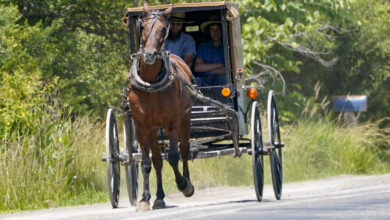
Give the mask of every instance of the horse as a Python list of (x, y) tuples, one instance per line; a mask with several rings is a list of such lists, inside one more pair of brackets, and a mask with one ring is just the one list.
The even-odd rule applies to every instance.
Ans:
[[(142, 158), (141, 167), (144, 180), (142, 197), (137, 206), (137, 211), (145, 211), (150, 210), (150, 205), (149, 201), (151, 197), (149, 189), (149, 175), (151, 171), (151, 160), (149, 154), (151, 150), (153, 165), (155, 169), (157, 178), (157, 188), (156, 199), (153, 205), (153, 209), (165, 208), (164, 195), (161, 172), (163, 163), (157, 136), (157, 130), (164, 127), (169, 139), (168, 161), (173, 169), (175, 177), (175, 181), (179, 190), (187, 197), (193, 196), (194, 191), (194, 187), (191, 183), (188, 165), (190, 130), (190, 122), (192, 103), (193, 101), (191, 95), (186, 86), (192, 82), (194, 77), (186, 63), (179, 57), (164, 50), (163, 44), (168, 35), (169, 27), (169, 17), (172, 10), (172, 5), (164, 11), (151, 11), (146, 3), (143, 5), (143, 15), (138, 18), (136, 25), (139, 38), (139, 48), (138, 52), (132, 55), (133, 61), (129, 77), (130, 79), (128, 96), (138, 142), (142, 153)], [(183, 175), (180, 173), (178, 163), (181, 155), (183, 166)]]

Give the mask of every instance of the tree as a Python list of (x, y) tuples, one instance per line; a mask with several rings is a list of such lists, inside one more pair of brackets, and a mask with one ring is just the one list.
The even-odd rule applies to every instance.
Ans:
[[(244, 52), (246, 65), (249, 69), (249, 79), (264, 87), (283, 91), (281, 84), (285, 84), (288, 90), (287, 97), (282, 98), (282, 109), (288, 109), (293, 110), (285, 112), (291, 119), (303, 109), (306, 99), (313, 94), (313, 88), (316, 82), (320, 82), (322, 96), (330, 96), (350, 93), (355, 94), (365, 94), (369, 96), (369, 112), (368, 117), (381, 117), (389, 115), (388, 95), (389, 69), (389, 36), (389, 3), (385, 1), (362, 0), (364, 1), (342, 0), (335, 1), (329, 0), (313, 1), (309, 0), (301, 1), (269, 0), (257, 1), (247, 0), (242, 2)], [(269, 75), (283, 79), (270, 84)]]
[[(31, 57), (37, 58), (38, 62), (24, 62), (29, 66), (39, 69), (39, 79), (48, 82), (57, 77), (59, 81), (58, 85), (61, 91), (61, 96), (64, 102), (70, 104), (79, 113), (93, 112), (102, 115), (108, 105), (115, 105), (119, 102), (121, 90), (125, 82), (125, 75), (130, 66), (130, 56), (127, 43), (127, 30), (120, 25), (120, 19), (125, 11), (123, 3), (116, 1), (54, 1), (50, 0), (38, 1), (26, 1), (17, 0), (9, 1), (8, 6), (12, 3), (17, 4), (21, 14), (14, 24), (23, 24), (23, 28), (39, 27), (40, 31), (24, 41), (18, 42), (18, 47), (25, 49), (27, 54)], [(14, 68), (9, 65), (8, 72), (12, 72)], [(18, 61), (13, 63), (17, 65)], [(29, 73), (28, 69), (24, 69)]]

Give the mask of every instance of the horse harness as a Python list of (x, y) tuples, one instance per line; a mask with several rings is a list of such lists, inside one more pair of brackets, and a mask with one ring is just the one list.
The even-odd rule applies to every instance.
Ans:
[[(184, 80), (185, 74), (178, 68), (176, 63), (170, 61), (169, 56), (169, 52), (164, 50), (165, 55), (163, 57), (163, 67), (157, 78), (156, 82), (152, 83), (147, 82), (143, 81), (139, 74), (139, 64), (140, 58), (134, 59), (128, 78), (128, 80), (135, 88), (145, 92), (150, 92), (152, 93), (157, 92), (161, 92), (166, 91), (171, 88), (175, 77), (177, 80), (178, 78), (180, 91), (179, 95), (179, 99), (181, 99), (183, 87), (183, 83), (187, 89), (191, 90), (196, 91), (195, 94), (197, 94), (197, 90), (189, 83)], [(195, 100), (197, 95), (191, 95), (195, 92), (190, 92), (190, 94)], [(173, 68), (178, 74), (174, 74), (172, 71)], [(184, 114), (188, 112), (189, 108), (184, 111)]]
[[(139, 67), (140, 59), (145, 53), (144, 48), (144, 44), (150, 36), (155, 23), (156, 19), (165, 20), (168, 24), (166, 28), (166, 34), (164, 38), (164, 43), (169, 33), (170, 24), (165, 15), (158, 11), (152, 11), (147, 14), (144, 18), (139, 18), (136, 23), (138, 35), (140, 36), (140, 48), (138, 52), (131, 55), (131, 58), (133, 61), (128, 78), (128, 80), (134, 88), (141, 90), (141, 91), (154, 93), (155, 92), (162, 92), (167, 90), (171, 88), (175, 77), (179, 82), (180, 91), (179, 96), (180, 100), (182, 95), (183, 84), (189, 89), (196, 90), (191, 84), (183, 80), (182, 75), (184, 75), (177, 66), (176, 62), (171, 62), (170, 58), (170, 52), (164, 49), (164, 44), (160, 47), (157, 53), (157, 57), (162, 59), (163, 66), (157, 78), (156, 82), (151, 83), (143, 81), (139, 74)], [(145, 19), (152, 19), (150, 23), (151, 27), (146, 37), (145, 41), (142, 40), (142, 23)], [(182, 114), (186, 114), (192, 107), (188, 107)], [(176, 70), (177, 74), (172, 73), (172, 67)], [(148, 18), (148, 17), (151, 13), (152, 17)]]
[[(167, 17), (162, 12), (158, 11), (151, 11), (142, 17), (138, 18), (136, 24), (136, 28), (138, 33), (140, 45), (139, 51), (131, 55), (131, 59), (134, 60), (129, 74), (129, 79), (131, 84), (136, 88), (142, 91), (149, 92), (159, 92), (164, 91), (170, 88), (173, 81), (173, 77), (171, 72), (170, 65), (169, 52), (164, 50), (164, 44), (158, 49), (157, 56), (162, 59), (163, 63), (163, 67), (155, 83), (150, 83), (143, 81), (139, 75), (139, 66), (140, 58), (145, 54), (144, 45), (151, 34), (154, 26), (157, 19), (163, 21), (167, 22), (166, 30), (166, 34), (164, 38), (164, 42), (167, 37), (169, 32), (170, 23)], [(150, 26), (151, 26), (144, 42), (142, 38), (142, 23), (146, 20), (152, 20), (149, 22)]]
[(174, 77), (170, 67), (171, 63), (169, 57), (169, 52), (168, 52), (164, 50), (163, 52), (162, 59), (163, 66), (157, 78), (156, 82), (152, 83), (146, 82), (142, 80), (139, 74), (139, 67), (140, 57), (133, 59), (132, 68), (131, 66), (130, 72), (128, 77), (131, 84), (133, 86), (138, 89), (142, 91), (149, 92), (159, 92), (168, 90), (172, 85)]

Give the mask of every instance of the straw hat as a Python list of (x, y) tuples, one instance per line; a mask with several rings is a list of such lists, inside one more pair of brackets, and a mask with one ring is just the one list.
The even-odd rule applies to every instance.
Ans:
[(185, 12), (179, 12), (175, 13), (172, 13), (170, 17), (170, 22), (183, 23), (193, 23), (193, 21), (187, 21), (186, 19)]
[(208, 21), (201, 23), (200, 28), (202, 32), (207, 33), (207, 27), (212, 24), (221, 24), (220, 17), (216, 15), (211, 15), (208, 20)]

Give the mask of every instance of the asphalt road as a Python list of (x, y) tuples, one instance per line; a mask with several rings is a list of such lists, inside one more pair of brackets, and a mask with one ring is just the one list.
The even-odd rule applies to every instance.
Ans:
[[(127, 198), (122, 198), (120, 202), (120, 208), (112, 209), (109, 203), (42, 210), (0, 215), (0, 219), (104, 219), (213, 219), (295, 219), (390, 219), (390, 174), (378, 176), (340, 176), (327, 179), (287, 184), (283, 186), (282, 199), (278, 201), (274, 198), (272, 186), (267, 185), (264, 190), (264, 198), (261, 203), (257, 202), (253, 187), (222, 187), (202, 189), (196, 189), (194, 197), (186, 198), (180, 194), (168, 195), (165, 200), (167, 205), (166, 209), (140, 213), (135, 211), (135, 208), (130, 206)], [(126, 191), (121, 193), (125, 195)]]

